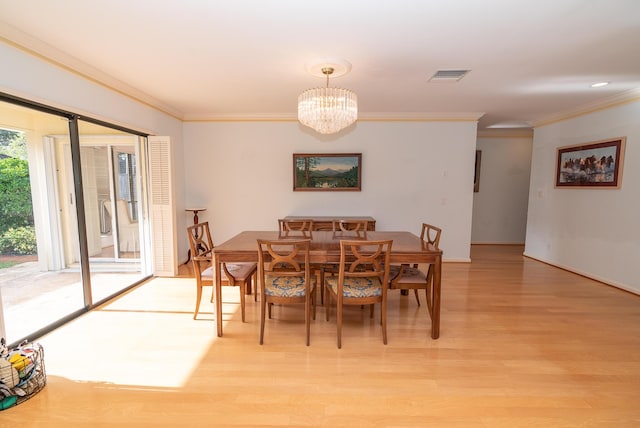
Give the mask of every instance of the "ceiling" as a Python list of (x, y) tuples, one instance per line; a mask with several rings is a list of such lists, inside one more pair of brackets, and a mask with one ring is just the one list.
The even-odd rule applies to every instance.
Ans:
[[(0, 38), (149, 104), (183, 120), (270, 119), (295, 119), (298, 94), (306, 89), (325, 85), (324, 80), (308, 73), (305, 65), (324, 58), (342, 58), (352, 63), (351, 73), (332, 80), (330, 85), (352, 89), (359, 97), (360, 120), (455, 118), (480, 117), (479, 128), (529, 127), (566, 115), (628, 98), (638, 98), (640, 83), (640, 0), (450, 0), (327, 0), (320, 2), (293, 0), (157, 0), (151, 1), (107, 0), (0, 0)], [(436, 70), (472, 70), (458, 82), (429, 82)], [(592, 82), (609, 81), (608, 87), (590, 88)]]

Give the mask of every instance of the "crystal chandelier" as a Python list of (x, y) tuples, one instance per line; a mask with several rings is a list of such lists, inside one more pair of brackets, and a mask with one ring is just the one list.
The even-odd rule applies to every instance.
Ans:
[(355, 93), (347, 89), (329, 87), (329, 76), (333, 74), (335, 69), (329, 66), (321, 67), (321, 71), (326, 77), (326, 87), (308, 89), (299, 95), (298, 100), (298, 119), (304, 125), (310, 127), (320, 134), (332, 134), (338, 132), (354, 123), (357, 119), (358, 110), (357, 105), (357, 97)]

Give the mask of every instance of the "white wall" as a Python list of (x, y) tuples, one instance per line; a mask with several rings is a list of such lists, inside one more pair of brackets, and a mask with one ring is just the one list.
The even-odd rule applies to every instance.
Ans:
[[(532, 257), (640, 294), (640, 211), (640, 102), (634, 102), (535, 129), (533, 146), (531, 180), (525, 254)], [(622, 136), (627, 137), (622, 178), (622, 188), (616, 189), (554, 188), (557, 147), (608, 139)]]
[(477, 144), (477, 149), (482, 151), (480, 173), (479, 192), (474, 193), (471, 243), (524, 244), (526, 232), (528, 199), (531, 164), (532, 136), (507, 136), (478, 137)]
[[(475, 122), (453, 122), (360, 122), (348, 132), (329, 137), (317, 135), (294, 122), (185, 123), (184, 130), (186, 168), (185, 175), (187, 205), (208, 207), (199, 217), (212, 223), (215, 244), (220, 243), (242, 230), (265, 230), (277, 228), (277, 218), (292, 215), (366, 215), (376, 217), (378, 230), (404, 229), (419, 234), (422, 221), (443, 227), (441, 243), (445, 260), (469, 260), (476, 126)], [(362, 192), (293, 192), (293, 153), (362, 153)]]

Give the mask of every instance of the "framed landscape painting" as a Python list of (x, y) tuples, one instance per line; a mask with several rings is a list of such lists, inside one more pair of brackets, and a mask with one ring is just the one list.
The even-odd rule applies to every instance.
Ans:
[(361, 153), (339, 154), (297, 154), (293, 153), (293, 191), (361, 191)]
[(626, 138), (622, 137), (613, 139), (559, 148), (557, 154), (556, 187), (581, 187), (604, 188), (619, 188), (621, 184), (623, 157)]

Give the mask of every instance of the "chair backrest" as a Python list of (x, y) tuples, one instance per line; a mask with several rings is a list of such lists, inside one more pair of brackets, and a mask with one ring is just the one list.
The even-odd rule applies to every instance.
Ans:
[(432, 244), (435, 248), (439, 248), (439, 242), (441, 234), (441, 229), (435, 226), (429, 224), (423, 223), (420, 238), (427, 243)]
[(310, 256), (309, 252), (311, 239), (307, 239), (291, 240), (292, 239), (274, 240), (267, 240), (257, 239), (258, 251), (258, 272), (263, 284), (265, 275), (276, 272), (278, 276), (304, 276), (307, 283), (309, 285), (310, 265)]
[(187, 229), (192, 260), (196, 261), (211, 257), (213, 248), (213, 243), (208, 222), (202, 222), (188, 227)]
[(343, 220), (333, 220), (333, 231), (366, 231), (368, 227), (368, 220), (347, 220), (341, 219)]
[(279, 227), (279, 231), (312, 231), (314, 226), (313, 225), (313, 220), (309, 219), (278, 219)]
[(313, 235), (313, 231), (301, 230), (280, 230), (278, 233), (278, 239), (286, 239), (291, 240), (300, 239), (298, 240), (305, 239), (312, 239)]
[[(339, 284), (344, 283), (344, 278), (371, 277), (378, 277), (382, 285), (386, 289), (389, 277), (390, 255), (393, 240), (371, 240), (367, 241), (359, 240), (340, 240), (340, 249), (341, 251), (339, 269)], [(340, 289), (338, 294), (342, 294)]]

